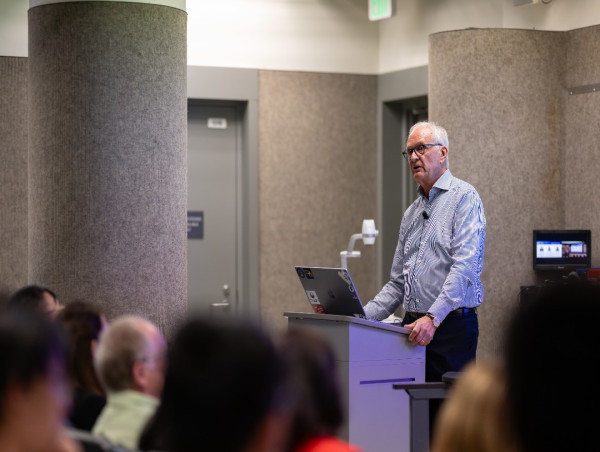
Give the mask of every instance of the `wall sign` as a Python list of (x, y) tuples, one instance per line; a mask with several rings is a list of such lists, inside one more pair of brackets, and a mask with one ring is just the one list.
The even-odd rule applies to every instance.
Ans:
[(203, 239), (204, 231), (204, 211), (188, 211), (187, 216), (187, 239)]
[(213, 129), (227, 129), (227, 119), (225, 118), (208, 118), (207, 125), (208, 128)]

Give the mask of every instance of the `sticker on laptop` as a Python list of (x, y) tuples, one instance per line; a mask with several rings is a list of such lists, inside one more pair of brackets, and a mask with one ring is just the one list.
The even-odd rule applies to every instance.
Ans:
[(320, 302), (317, 295), (316, 291), (310, 290), (306, 290), (306, 293), (311, 304), (314, 305), (320, 305)]
[(321, 304), (319, 300), (316, 292), (311, 290), (306, 290), (307, 295), (314, 312), (318, 314), (324, 314), (325, 312), (324, 308)]
[(346, 270), (342, 270), (338, 271), (338, 275), (339, 275), (341, 279), (349, 285), (352, 285), (352, 283), (348, 273)]
[[(338, 275), (342, 280), (348, 284), (348, 288), (351, 293), (355, 293), (355, 289), (353, 284), (347, 271), (345, 270), (340, 270), (339, 272), (338, 270)], [(357, 298), (356, 296), (353, 298)]]
[(318, 314), (325, 314), (325, 310), (323, 306), (319, 304), (320, 305), (312, 305), (313, 311)]
[(313, 279), (314, 279), (314, 276), (312, 270), (309, 268), (296, 268), (297, 272), (300, 278)]

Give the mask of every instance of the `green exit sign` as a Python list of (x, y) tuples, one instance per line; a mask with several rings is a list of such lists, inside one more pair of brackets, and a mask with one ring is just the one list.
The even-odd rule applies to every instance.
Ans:
[(394, 0), (369, 0), (369, 20), (374, 21), (389, 18), (392, 16), (393, 11), (393, 4)]

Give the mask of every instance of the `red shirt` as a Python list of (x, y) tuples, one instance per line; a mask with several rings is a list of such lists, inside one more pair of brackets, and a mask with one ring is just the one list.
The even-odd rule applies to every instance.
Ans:
[(312, 438), (304, 442), (295, 452), (362, 452), (362, 450), (334, 437), (326, 437), (318, 437)]

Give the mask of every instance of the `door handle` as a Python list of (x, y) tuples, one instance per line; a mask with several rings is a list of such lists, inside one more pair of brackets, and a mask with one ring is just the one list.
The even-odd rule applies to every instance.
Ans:
[(212, 303), (211, 306), (211, 311), (228, 311), (231, 305), (229, 300), (230, 292), (231, 292), (229, 287), (227, 284), (223, 285), (223, 293), (224, 299), (220, 302)]

